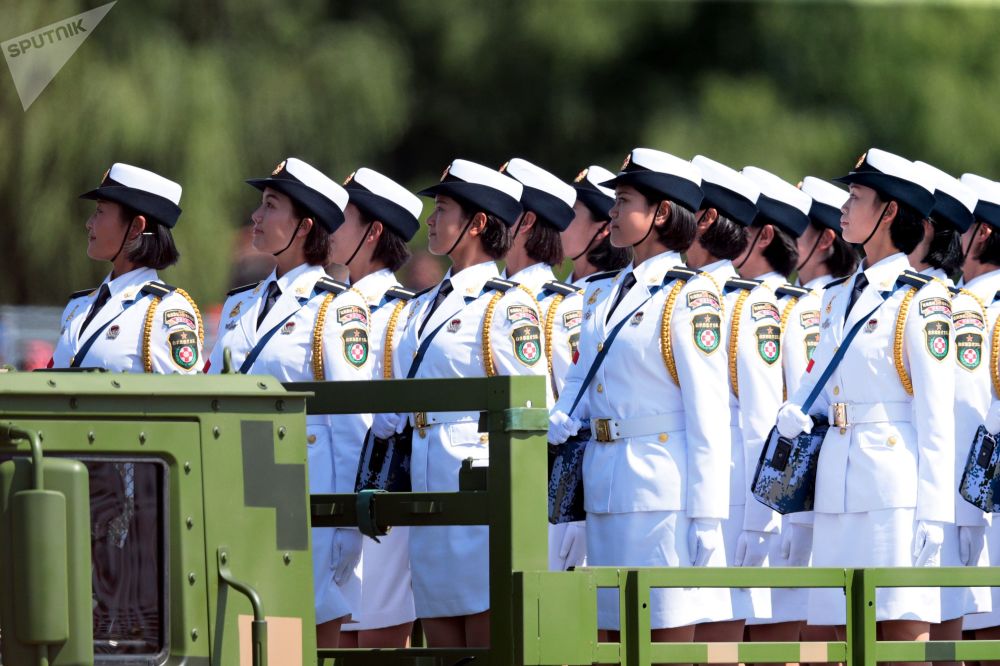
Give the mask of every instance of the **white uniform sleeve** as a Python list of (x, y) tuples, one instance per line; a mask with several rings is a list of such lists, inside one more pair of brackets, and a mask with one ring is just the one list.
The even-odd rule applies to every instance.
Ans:
[(168, 295), (159, 302), (153, 315), (149, 345), (152, 372), (163, 374), (196, 374), (202, 371), (205, 361), (201, 342), (202, 334), (199, 327), (200, 321), (195, 309), (187, 299), (175, 292)]
[(536, 301), (520, 288), (511, 288), (498, 303), (495, 309), (490, 332), (490, 348), (497, 375), (547, 375), (547, 365), (544, 354), (544, 342), (541, 329), (541, 322)]

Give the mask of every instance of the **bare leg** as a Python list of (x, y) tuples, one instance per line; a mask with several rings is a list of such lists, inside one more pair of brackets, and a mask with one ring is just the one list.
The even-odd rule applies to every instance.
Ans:
[[(975, 631), (975, 640), (1000, 640), (1000, 627), (992, 627), (990, 628), (980, 629)], [(1000, 659), (980, 662), (982, 666), (1000, 666)]]
[(366, 648), (398, 648), (409, 647), (413, 625), (412, 621), (394, 626), (365, 630), (358, 632), (358, 646)]
[[(804, 623), (799, 621), (790, 621), (770, 624), (747, 626), (747, 632), (749, 635), (749, 640), (755, 642), (796, 642), (800, 641), (801, 629)], [(788, 666), (792, 666), (791, 662)]]
[(323, 623), (316, 626), (317, 644), (318, 648), (335, 648), (339, 647), (341, 625), (346, 616)]
[[(737, 620), (703, 623), (696, 626), (695, 633), (695, 642), (741, 642), (743, 638), (745, 620)], [(734, 663), (728, 666), (736, 666)]]
[[(804, 624), (801, 633), (801, 640), (805, 642), (829, 642), (841, 640), (837, 634), (836, 627), (829, 625), (812, 625)], [(805, 663), (801, 666), (819, 666), (821, 664)], [(842, 662), (836, 662), (833, 666), (842, 666)]]
[[(930, 640), (957, 641), (962, 639), (962, 631), (963, 617), (960, 617), (930, 625)], [(938, 666), (961, 666), (961, 663), (956, 661), (943, 661), (939, 662), (933, 662)]]
[[(926, 622), (906, 620), (879, 621), (878, 626), (881, 640), (892, 641), (928, 641), (930, 633), (930, 624)], [(906, 664), (913, 666), (925, 665), (929, 662), (900, 662), (899, 666)]]
[(488, 610), (480, 613), (464, 616), (465, 626), (465, 638), (467, 647), (489, 647), (490, 643), (490, 611)]
[(465, 647), (465, 635), (464, 616), (454, 617), (422, 618), (421, 621), (427, 641), (427, 647)]

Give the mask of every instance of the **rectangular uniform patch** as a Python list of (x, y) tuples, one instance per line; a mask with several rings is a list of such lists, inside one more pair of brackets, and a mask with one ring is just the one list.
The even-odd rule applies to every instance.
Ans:
[(341, 307), (337, 309), (337, 320), (339, 324), (343, 324), (351, 322), (360, 322), (363, 326), (368, 326), (368, 316), (363, 307), (353, 305)]
[(820, 314), (818, 310), (811, 310), (800, 313), (800, 326), (803, 328), (810, 328), (819, 326), (820, 322)]
[(753, 303), (751, 309), (751, 316), (754, 321), (759, 321), (766, 318), (770, 318), (777, 322), (780, 322), (780, 314), (775, 304), (764, 302), (766, 303)]
[(924, 299), (919, 302), (920, 315), (925, 318), (932, 315), (938, 314), (942, 314), (946, 316), (951, 316), (951, 304), (948, 299), (940, 297), (934, 297), (932, 298)]
[(721, 310), (720, 303), (718, 296), (713, 292), (705, 290), (698, 290), (687, 293), (687, 302), (689, 309), (695, 309), (704, 306), (708, 306), (715, 310)]
[(163, 317), (165, 326), (169, 328), (176, 326), (184, 326), (192, 329), (196, 329), (196, 322), (193, 314), (181, 309), (166, 310)]
[(511, 322), (516, 322), (525, 320), (537, 325), (539, 322), (539, 318), (537, 312), (529, 306), (525, 305), (512, 305), (507, 308), (507, 319)]
[(951, 316), (956, 330), (968, 327), (973, 327), (979, 330), (985, 330), (985, 323), (980, 312), (973, 311), (958, 311)]
[(563, 325), (565, 329), (570, 329), (580, 326), (582, 319), (582, 310), (571, 310), (563, 314)]

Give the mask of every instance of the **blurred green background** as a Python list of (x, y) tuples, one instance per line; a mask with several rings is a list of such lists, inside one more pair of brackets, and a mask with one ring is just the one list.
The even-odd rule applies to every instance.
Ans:
[[(994, 179), (1000, 176), (1000, 51), (996, 48), (1000, 10), (979, 4), (734, 3), (603, 0), (308, 0), (291, 3), (257, 0), (120, 0), (27, 112), (23, 112), (10, 76), (0, 88), (0, 202), (2, 209), (0, 304), (63, 304), (71, 291), (97, 284), (109, 268), (87, 259), (84, 224), (93, 204), (76, 199), (116, 160), (144, 166), (183, 183), (183, 215), (176, 230), (182, 261), (161, 277), (188, 289), (205, 306), (217, 303), (240, 277), (233, 268), (240, 235), (259, 195), (242, 180), (267, 174), (284, 156), (300, 156), (340, 180), (360, 166), (373, 167), (416, 189), (434, 182), (451, 158), (462, 157), (497, 166), (514, 155), (526, 158), (569, 180), (591, 162), (615, 169), (634, 145), (652, 146), (687, 158), (701, 152), (738, 168), (753, 163), (795, 182), (807, 174), (830, 178), (844, 172), (866, 148), (874, 145), (932, 163), (956, 175), (969, 170)], [(100, 1), (19, 2), (4, 5), (4, 40), (104, 4)]]

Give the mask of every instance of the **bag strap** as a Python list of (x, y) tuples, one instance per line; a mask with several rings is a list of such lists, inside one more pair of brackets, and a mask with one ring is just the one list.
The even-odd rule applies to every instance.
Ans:
[(431, 343), (435, 337), (446, 324), (463, 310), (465, 306), (476, 299), (466, 297), (464, 305), (447, 317), (429, 333), (424, 338), (421, 342), (415, 354), (406, 377), (408, 379), (414, 378)]
[(139, 296), (124, 306), (120, 312), (96, 330), (85, 342), (74, 356), (70, 364), (69, 368), (78, 368), (84, 360), (89, 351), (100, 335), (130, 307), (147, 296), (152, 296), (155, 298), (159, 298), (158, 292), (143, 288)]

